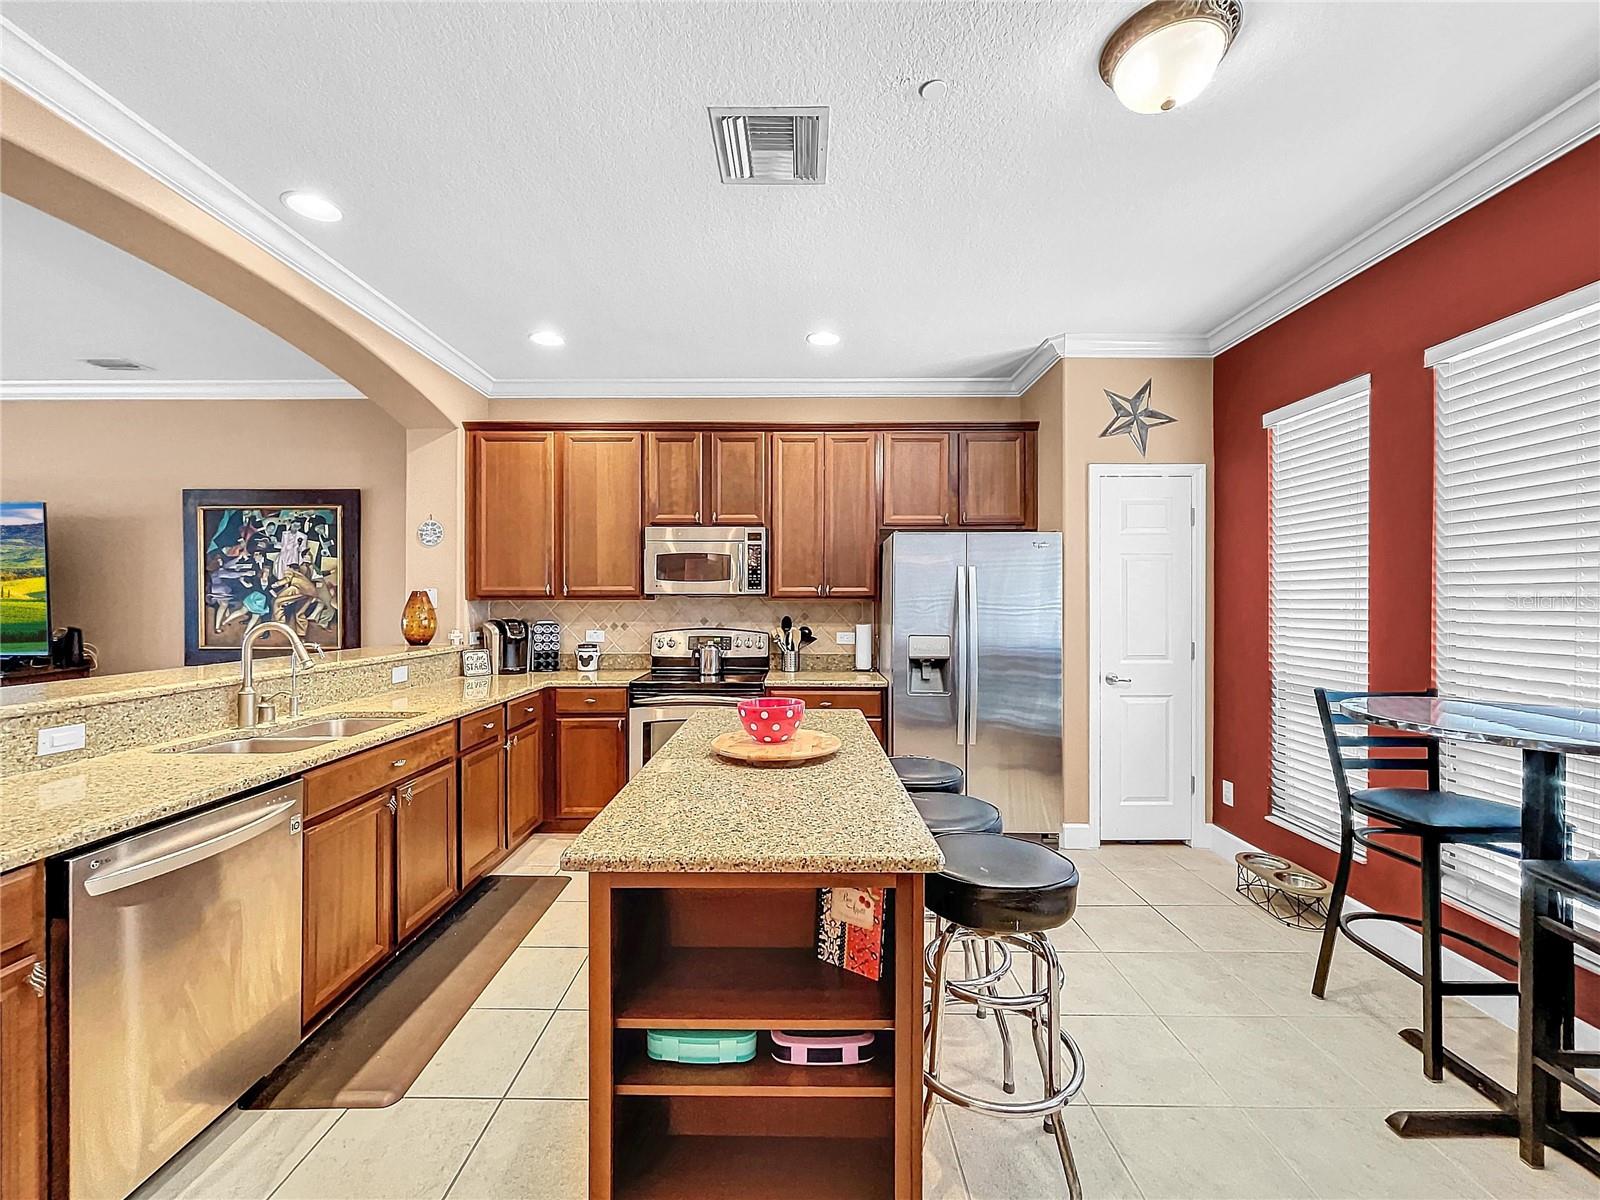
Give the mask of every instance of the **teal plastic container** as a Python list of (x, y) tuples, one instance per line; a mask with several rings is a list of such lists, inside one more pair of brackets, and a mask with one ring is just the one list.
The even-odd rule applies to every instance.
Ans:
[(716, 1064), (749, 1062), (756, 1056), (757, 1031), (723, 1030), (653, 1030), (647, 1030), (647, 1051), (650, 1058), (663, 1061), (696, 1064)]

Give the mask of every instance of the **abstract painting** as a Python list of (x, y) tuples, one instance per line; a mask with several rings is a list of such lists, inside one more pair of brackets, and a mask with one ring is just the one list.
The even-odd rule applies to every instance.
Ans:
[[(332, 651), (360, 645), (359, 598), (360, 490), (201, 490), (184, 490), (185, 618), (185, 665), (237, 660), (245, 634), (263, 622), (281, 622), (295, 631), (306, 644)], [(287, 648), (284, 636), (271, 631), (260, 644), (263, 649)]]

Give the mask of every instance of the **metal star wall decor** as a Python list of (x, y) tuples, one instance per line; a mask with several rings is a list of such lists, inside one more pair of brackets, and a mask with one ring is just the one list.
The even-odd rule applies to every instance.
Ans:
[(1149, 432), (1153, 427), (1177, 422), (1177, 418), (1150, 408), (1150, 393), (1153, 380), (1149, 380), (1131, 397), (1124, 397), (1108, 389), (1103, 389), (1114, 411), (1113, 417), (1098, 437), (1105, 438), (1126, 434), (1138, 449), (1141, 457), (1145, 456)]

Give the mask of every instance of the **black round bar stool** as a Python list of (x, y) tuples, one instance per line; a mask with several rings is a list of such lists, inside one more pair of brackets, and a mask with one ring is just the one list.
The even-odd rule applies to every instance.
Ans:
[(998, 833), (1003, 831), (1001, 812), (993, 805), (980, 799), (962, 794), (945, 792), (919, 792), (912, 795), (912, 801), (929, 830), (936, 836), (960, 832)]
[[(1060, 995), (1065, 976), (1047, 931), (1065, 924), (1076, 912), (1079, 875), (1072, 861), (1040, 844), (984, 832), (960, 832), (937, 838), (946, 861), (943, 870), (926, 878), (926, 904), (943, 926), (925, 953), (925, 971), (931, 985), (925, 1075), (924, 1121), (930, 1120), (936, 1096), (968, 1109), (1010, 1119), (1043, 1117), (1056, 1142), (1072, 1200), (1081, 1200), (1082, 1192), (1061, 1111), (1083, 1085), (1082, 1052), (1060, 1025)], [(946, 1002), (952, 998), (994, 1013), (1004, 1035), (1007, 1014), (1026, 1015), (1044, 1080), (1044, 1096), (1035, 1099), (999, 1100), (955, 1088), (938, 1078)], [(1031, 961), (1031, 985), (1019, 995), (1000, 994), (996, 985), (1010, 974), (1012, 952), (1026, 953)], [(951, 978), (946, 967), (956, 945), (977, 950), (966, 961), (982, 960), (986, 970), (966, 978)], [(1072, 1059), (1070, 1072), (1062, 1072), (1062, 1050)], [(1001, 1038), (1009, 1059), (1009, 1035)]]
[(917, 755), (898, 755), (889, 759), (901, 783), (910, 792), (937, 792), (960, 793), (964, 791), (965, 781), (964, 772), (955, 765), (932, 757)]

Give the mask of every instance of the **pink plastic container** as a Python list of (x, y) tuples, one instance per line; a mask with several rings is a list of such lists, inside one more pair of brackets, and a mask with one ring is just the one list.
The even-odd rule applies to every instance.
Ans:
[(869, 1032), (818, 1031), (802, 1032), (772, 1030), (770, 1034), (774, 1045), (773, 1057), (780, 1062), (807, 1066), (852, 1065), (871, 1061), (876, 1036)]
[(790, 741), (804, 718), (805, 703), (797, 698), (767, 697), (743, 700), (736, 706), (742, 727), (755, 741), (771, 743), (785, 743)]

